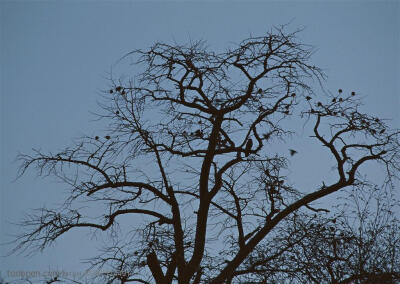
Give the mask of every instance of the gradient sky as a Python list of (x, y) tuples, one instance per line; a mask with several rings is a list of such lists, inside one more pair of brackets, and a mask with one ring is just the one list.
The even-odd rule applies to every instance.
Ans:
[[(10, 235), (19, 231), (11, 222), (18, 222), (29, 209), (62, 202), (60, 193), (67, 187), (52, 179), (36, 178), (35, 171), (30, 171), (21, 179), (14, 181), (18, 164), (15, 160), (17, 153), (30, 153), (33, 147), (54, 152), (72, 144), (72, 140), (84, 134), (93, 135), (99, 127), (91, 113), (99, 110), (96, 101), (109, 84), (107, 78), (121, 56), (134, 49), (149, 47), (155, 41), (186, 43), (191, 40), (203, 39), (207, 41), (211, 49), (220, 50), (251, 35), (260, 36), (273, 26), (288, 23), (293, 30), (301, 26), (306, 28), (299, 36), (301, 41), (316, 47), (317, 51), (312, 60), (314, 64), (324, 69), (328, 77), (324, 87), (334, 92), (340, 87), (346, 91), (355, 90), (365, 97), (364, 111), (392, 119), (391, 126), (400, 127), (400, 58), (399, 53), (400, 1), (223, 1), (67, 1), (2, 1), (0, 3), (1, 129), (1, 164), (0, 243), (11, 241)], [(26, 259), (23, 255), (0, 257), (0, 270), (4, 278), (8, 270), (46, 270), (83, 271), (81, 260), (94, 255), (101, 244), (99, 239), (89, 240), (87, 232), (74, 231), (59, 239), (57, 245)], [(296, 145), (301, 151), (306, 152), (313, 159), (319, 159), (319, 154), (307, 145)], [(294, 169), (298, 169), (301, 177), (304, 166), (300, 156), (293, 164)], [(9, 250), (10, 246), (4, 245), (0, 247), (2, 256)]]

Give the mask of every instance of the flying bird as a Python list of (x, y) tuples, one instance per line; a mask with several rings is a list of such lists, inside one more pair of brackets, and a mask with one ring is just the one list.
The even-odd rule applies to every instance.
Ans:
[(245, 152), (245, 156), (248, 157), (250, 153), (251, 149), (253, 145), (253, 142), (251, 138), (249, 138), (246, 145)]
[(272, 133), (265, 133), (267, 134), (263, 134), (263, 138), (267, 140), (270, 138), (271, 134)]
[(298, 153), (297, 151), (293, 149), (289, 149), (291, 157), (292, 156), (293, 156)]

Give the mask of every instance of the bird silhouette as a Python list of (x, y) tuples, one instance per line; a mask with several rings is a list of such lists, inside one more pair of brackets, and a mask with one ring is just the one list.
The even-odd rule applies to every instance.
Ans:
[(95, 136), (95, 140), (98, 140), (99, 138), (99, 136)]
[(352, 96), (355, 96), (355, 92), (353, 90), (351, 93)]
[(263, 90), (260, 88), (257, 92), (257, 94), (261, 94)]
[(339, 98), (339, 102), (342, 102), (344, 100), (341, 98)]
[(116, 88), (117, 93), (118, 92), (122, 90), (122, 88), (123, 87), (119, 86), (117, 87)]
[(339, 89), (338, 92), (341, 93), (344, 91), (341, 89)]
[(309, 100), (307, 101), (311, 100), (311, 97), (310, 96), (306, 96), (306, 100)]
[(249, 138), (246, 145), (245, 152), (245, 156), (248, 157), (250, 153), (251, 149), (253, 145), (253, 142), (251, 138)]
[(111, 89), (109, 91), (110, 94), (113, 94), (114, 91)]
[(201, 138), (203, 135), (202, 131), (198, 129), (199, 130), (196, 130), (194, 134), (195, 134), (196, 137)]
[(297, 95), (294, 93), (292, 93), (291, 96), (294, 97)]
[(336, 98), (334, 98), (333, 97), (332, 102), (336, 102)]
[(291, 157), (292, 156), (298, 153), (297, 151), (293, 149), (289, 149), (290, 153)]
[(111, 138), (108, 134), (107, 136), (104, 137), (107, 139), (107, 140)]

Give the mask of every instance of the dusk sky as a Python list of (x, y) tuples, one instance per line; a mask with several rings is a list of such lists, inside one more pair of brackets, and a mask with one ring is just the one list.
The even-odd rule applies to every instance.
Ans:
[[(61, 203), (66, 186), (52, 178), (37, 178), (34, 170), (28, 171), (26, 175), (15, 181), (19, 164), (15, 160), (18, 153), (32, 153), (32, 148), (54, 152), (73, 144), (73, 140), (83, 135), (94, 135), (105, 126), (103, 122), (96, 122), (93, 113), (101, 111), (97, 103), (103, 91), (109, 88), (111, 72), (128, 78), (134, 74), (118, 72), (120, 58), (133, 49), (145, 49), (157, 41), (183, 43), (200, 39), (207, 41), (209, 48), (219, 51), (251, 35), (262, 36), (275, 25), (289, 24), (289, 30), (305, 28), (299, 35), (299, 41), (316, 47), (312, 62), (323, 69), (328, 76), (323, 88), (334, 93), (340, 88), (347, 92), (355, 90), (364, 98), (364, 111), (392, 120), (389, 125), (399, 128), (400, 124), (400, 1), (145, 1), (2, 1), (0, 3), (0, 37), (1, 147), (0, 243), (9, 242), (21, 229), (11, 224), (19, 221), (32, 209)], [(89, 231), (75, 230), (61, 237), (55, 245), (26, 259), (25, 254), (5, 256), (13, 245), (1, 245), (0, 270), (3, 279), (8, 271), (23, 270), (27, 271), (46, 270), (82, 271), (87, 267), (81, 264), (81, 260), (94, 256), (102, 243), (101, 238), (90, 239)], [(291, 166), (299, 171), (300, 182), (307, 183), (308, 177), (302, 170), (307, 167), (300, 156), (306, 152), (309, 158), (318, 160), (320, 153), (308, 145), (296, 143), (299, 153)], [(316, 92), (320, 92), (320, 87), (316, 84)]]

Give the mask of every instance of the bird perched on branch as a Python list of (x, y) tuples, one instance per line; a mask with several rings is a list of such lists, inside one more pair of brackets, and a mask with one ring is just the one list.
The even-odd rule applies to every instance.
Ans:
[(203, 137), (203, 135), (202, 131), (198, 129), (198, 130), (195, 131), (194, 134), (196, 137), (201, 138)]
[(253, 142), (251, 138), (249, 138), (246, 145), (245, 152), (245, 156), (248, 157), (250, 153), (251, 149), (253, 145)]

